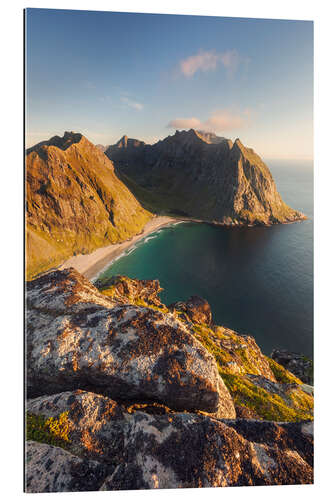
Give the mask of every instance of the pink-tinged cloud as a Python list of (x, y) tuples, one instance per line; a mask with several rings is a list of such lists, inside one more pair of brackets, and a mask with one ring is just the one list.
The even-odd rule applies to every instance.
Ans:
[(242, 113), (233, 113), (227, 110), (222, 110), (212, 113), (208, 120), (202, 121), (195, 117), (189, 118), (178, 118), (170, 121), (167, 127), (177, 129), (189, 129), (191, 128), (208, 132), (223, 132), (242, 128), (247, 125), (250, 118), (250, 113), (248, 109)]
[(196, 128), (200, 127), (201, 123), (199, 119), (198, 119), (194, 117), (190, 118), (178, 118), (170, 121), (168, 125), (167, 126), (168, 128), (183, 129), (187, 129)]
[(200, 50), (197, 54), (191, 56), (184, 60), (180, 61), (180, 70), (183, 75), (189, 78), (199, 71), (207, 72), (216, 70), (217, 66), (221, 64), (227, 69), (228, 74), (232, 74), (236, 70), (241, 58), (236, 50), (232, 50), (221, 53), (217, 53), (216, 51), (206, 51)]
[(237, 114), (233, 114), (228, 111), (217, 111), (209, 117), (206, 121), (202, 123), (202, 130), (214, 132), (221, 131), (225, 131), (242, 128), (245, 125), (247, 117), (245, 113), (242, 115)]

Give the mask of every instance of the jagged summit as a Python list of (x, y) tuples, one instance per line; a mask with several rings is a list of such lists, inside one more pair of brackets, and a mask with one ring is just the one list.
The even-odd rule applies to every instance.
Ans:
[(31, 277), (52, 267), (76, 253), (88, 253), (99, 247), (125, 240), (140, 232), (151, 216), (140, 204), (129, 190), (115, 175), (113, 164), (104, 153), (81, 134), (73, 132), (65, 132), (63, 137), (56, 136), (29, 149), (26, 158), (26, 214), (27, 276)]
[(127, 147), (128, 139), (127, 135), (124, 135), (116, 144), (117, 147)]
[(31, 152), (39, 149), (44, 146), (55, 146), (60, 149), (65, 150), (73, 144), (78, 144), (83, 138), (86, 142), (88, 140), (80, 133), (65, 131), (63, 137), (56, 135), (52, 137), (48, 140), (43, 141), (27, 149), (27, 155)]
[(205, 148), (207, 145), (213, 148), (220, 145), (223, 149), (227, 147), (229, 150), (232, 146), (232, 141), (225, 138), (216, 136), (215, 134), (196, 130), (192, 128), (188, 130), (176, 130), (175, 134), (170, 135), (154, 144), (151, 146), (158, 148), (162, 145), (183, 145), (187, 150), (192, 147), (196, 149), (199, 148)]
[(197, 130), (196, 132), (202, 139), (203, 140), (209, 144), (217, 144), (225, 141), (229, 141), (232, 143), (230, 140), (223, 137), (218, 136), (214, 133), (212, 132), (208, 132), (200, 130)]
[(179, 131), (150, 146), (123, 149), (111, 145), (105, 153), (114, 162), (117, 172), (145, 207), (158, 213), (179, 215), (230, 226), (237, 225), (244, 225), (281, 223), (304, 219), (304, 215), (286, 205), (279, 194), (269, 169), (253, 149), (244, 146), (239, 137), (234, 141), (205, 132), (192, 129)]
[(128, 138), (127, 134), (126, 136), (125, 134), (115, 145), (116, 146), (108, 146), (111, 147), (123, 148), (132, 147), (137, 147), (145, 145), (146, 144), (142, 141), (136, 139)]
[(146, 144), (142, 141), (136, 139), (130, 138), (126, 135), (123, 135), (119, 141), (115, 144), (107, 147), (105, 153), (109, 158), (112, 157), (116, 160), (121, 157), (123, 159), (130, 155), (132, 159), (136, 155), (138, 150), (145, 148)]

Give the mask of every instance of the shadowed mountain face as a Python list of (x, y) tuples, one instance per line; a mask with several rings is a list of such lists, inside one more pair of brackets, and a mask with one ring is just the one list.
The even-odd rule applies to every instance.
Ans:
[(138, 202), (129, 190), (115, 175), (113, 164), (102, 151), (91, 143), (82, 135), (67, 131), (62, 138), (57, 136), (38, 144), (27, 151), (26, 162), (26, 197), (27, 275), (31, 277), (57, 264), (76, 253), (88, 253), (99, 247), (125, 240), (140, 232), (151, 216)]
[(124, 137), (115, 145), (108, 148), (105, 153), (115, 164), (117, 171), (122, 179), (146, 208), (156, 212), (186, 216), (226, 225), (249, 224), (266, 224), (290, 222), (304, 218), (303, 214), (287, 206), (280, 197), (269, 169), (253, 150), (244, 146), (239, 139), (234, 142), (211, 133), (198, 132), (192, 129), (188, 131), (178, 132), (151, 146), (136, 140)]

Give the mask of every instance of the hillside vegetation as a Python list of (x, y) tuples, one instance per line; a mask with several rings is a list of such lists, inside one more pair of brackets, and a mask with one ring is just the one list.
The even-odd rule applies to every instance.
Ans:
[(28, 279), (58, 264), (70, 256), (80, 253), (89, 253), (96, 248), (126, 240), (139, 233), (151, 216), (140, 204), (128, 189), (116, 176), (112, 162), (96, 147), (80, 134), (66, 132), (62, 138), (56, 136), (29, 149), (26, 158), (26, 243), (27, 275)]

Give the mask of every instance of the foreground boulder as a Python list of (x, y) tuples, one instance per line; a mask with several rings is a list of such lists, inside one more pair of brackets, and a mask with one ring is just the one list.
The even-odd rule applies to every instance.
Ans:
[(150, 308), (121, 303), (100, 293), (93, 285), (73, 269), (49, 273), (27, 284), (27, 346), (26, 350), (27, 386), (29, 397), (77, 389), (85, 389), (109, 396), (117, 400), (146, 401), (160, 402), (173, 409), (214, 413), (217, 417), (235, 418), (235, 410), (231, 397), (218, 372), (215, 359), (192, 334), (191, 328), (171, 313), (166, 313)]
[(101, 463), (82, 459), (58, 447), (52, 446), (42, 443), (28, 441), (26, 445), (26, 463), (25, 492), (30, 493), (65, 492), (94, 491), (98, 490), (102, 482), (105, 477), (106, 469)]
[[(101, 484), (95, 483), (96, 489), (107, 490), (197, 487), (212, 487), (250, 485), (308, 484), (313, 482), (312, 462), (313, 444), (313, 431), (311, 423), (293, 424), (280, 424), (267, 422), (240, 420), (221, 420), (197, 414), (171, 412), (163, 415), (150, 414), (144, 411), (133, 411), (106, 397), (83, 391), (76, 391), (41, 397), (28, 401), (27, 409), (30, 414), (56, 418), (61, 414), (66, 416), (66, 427), (68, 434), (66, 460), (70, 453), (91, 464), (97, 461), (103, 466), (99, 478), (104, 477)], [(43, 466), (44, 481), (49, 481), (49, 471)], [(35, 465), (27, 461), (27, 474), (31, 474), (31, 467)], [(65, 453), (61, 448), (53, 448), (59, 452), (62, 461)]]

